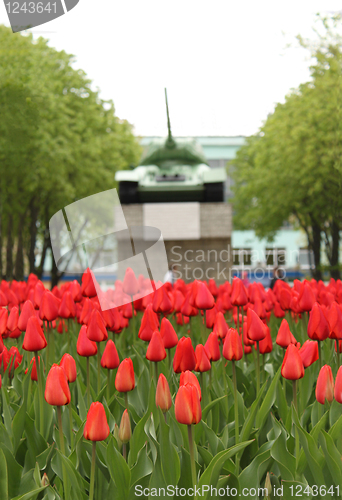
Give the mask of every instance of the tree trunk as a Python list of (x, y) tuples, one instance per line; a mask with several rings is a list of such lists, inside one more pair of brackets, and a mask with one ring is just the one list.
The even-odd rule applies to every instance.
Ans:
[(10, 214), (8, 219), (7, 236), (6, 258), (6, 280), (8, 281), (12, 281), (13, 277), (13, 245), (12, 232), (13, 218), (12, 214)]
[(321, 228), (319, 224), (313, 222), (312, 227), (312, 240), (311, 244), (314, 256), (314, 262), (315, 268), (311, 271), (313, 276), (317, 281), (322, 280), (322, 273), (320, 268), (321, 262)]
[[(58, 270), (54, 257), (52, 255), (51, 279), (51, 289), (55, 286), (57, 286), (60, 278), (61, 276), (59, 271)], [(50, 244), (49, 245), (50, 247)]]
[(330, 265), (331, 265), (330, 274), (331, 272), (331, 277), (335, 279), (340, 279), (339, 260), (339, 255), (340, 235), (339, 226), (335, 220), (333, 220), (332, 225), (331, 232), (332, 230), (332, 245)]
[(0, 206), (0, 283), (3, 277), (3, 273), (2, 258), (2, 247), (3, 243), (2, 234), (2, 227), (3, 229), (2, 220), (3, 219), (2, 210)]
[(23, 240), (23, 225), (25, 217), (25, 215), (20, 219), (18, 227), (18, 240), (16, 258), (15, 265), (14, 276), (16, 280), (20, 281), (24, 279), (24, 263)]
[(35, 253), (37, 234), (37, 223), (36, 225), (38, 214), (38, 209), (35, 204), (33, 199), (30, 204), (30, 243), (28, 255), (29, 263), (29, 272), (34, 274), (36, 270), (35, 267)]
[[(42, 252), (39, 266), (36, 271), (37, 273), (38, 278), (41, 279), (43, 274), (45, 261), (48, 247), (49, 248), (50, 246), (51, 248), (49, 231), (46, 227), (44, 234), (44, 239)], [(53, 255), (52, 258), (54, 260)]]

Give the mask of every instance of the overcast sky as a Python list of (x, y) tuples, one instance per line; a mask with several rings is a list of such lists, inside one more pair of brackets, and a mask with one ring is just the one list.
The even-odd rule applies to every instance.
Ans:
[[(32, 30), (34, 35), (47, 37), (51, 46), (76, 56), (75, 67), (83, 69), (101, 91), (101, 98), (114, 100), (117, 115), (133, 124), (138, 135), (166, 135), (166, 121), (164, 99), (164, 86), (168, 89), (169, 102), (172, 130), (175, 135), (249, 135), (255, 133), (277, 102), (282, 102), (290, 89), (309, 79), (309, 61), (307, 53), (294, 42), (298, 33), (310, 37), (314, 36), (311, 30), (317, 12), (324, 13), (341, 10), (341, 0), (213, 0), (209, 1), (177, 0), (170, 1), (158, 0), (80, 0), (79, 4), (66, 15)], [(0, 2), (0, 23), (9, 25), (4, 3)], [(286, 48), (287, 43), (292, 43), (294, 48)]]

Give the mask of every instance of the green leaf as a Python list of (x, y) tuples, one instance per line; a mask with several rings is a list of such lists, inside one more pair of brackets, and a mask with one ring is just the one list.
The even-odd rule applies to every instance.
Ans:
[(3, 500), (8, 500), (8, 472), (6, 458), (1, 448), (0, 451), (0, 499)]
[[(239, 482), (242, 487), (251, 490), (251, 488), (256, 488), (256, 492), (260, 485), (260, 481), (262, 474), (260, 470), (263, 465), (266, 470), (272, 460), (270, 457), (270, 450), (269, 450), (257, 455), (254, 459), (249, 466), (248, 466), (240, 473), (239, 478)], [(250, 495), (245, 497), (251, 500), (257, 500), (259, 497)]]
[(153, 472), (153, 465), (150, 459), (147, 454), (147, 447), (145, 444), (142, 449), (139, 451), (136, 464), (131, 468), (131, 489), (139, 480), (140, 484), (142, 479), (149, 475)]
[(180, 460), (177, 452), (175, 447), (170, 439), (170, 428), (165, 421), (164, 416), (159, 408), (160, 414), (160, 424), (159, 428), (160, 432), (160, 452), (161, 466), (163, 474), (166, 484), (176, 485), (180, 477)]
[(281, 366), (280, 366), (272, 381), (258, 412), (256, 418), (256, 427), (260, 429), (262, 428), (265, 421), (275, 400), (276, 395), (276, 391), (278, 380), (280, 376), (281, 370)]
[(321, 432), (320, 441), (325, 458), (332, 478), (336, 486), (339, 486), (341, 492), (342, 490), (342, 467), (341, 456), (336, 447), (330, 435), (323, 430)]
[(294, 480), (296, 472), (296, 458), (288, 452), (286, 445), (286, 439), (285, 430), (282, 428), (280, 423), (273, 417), (272, 419), (274, 424), (279, 427), (281, 431), (279, 435), (275, 441), (271, 449), (271, 455), (278, 464), (279, 469), (281, 473), (281, 477), (286, 480)]
[(35, 498), (37, 498), (38, 494), (46, 489), (49, 486), (43, 486), (45, 487), (41, 487), (34, 490), (25, 494), (18, 496), (12, 499), (13, 500), (29, 500)]
[[(247, 442), (240, 443), (234, 446), (227, 450), (223, 450), (214, 457), (213, 458), (209, 465), (203, 473), (200, 478), (199, 485), (200, 490), (205, 486), (209, 487), (210, 486), (216, 487), (223, 464), (231, 457), (242, 450), (249, 445), (253, 441), (245, 441)], [(205, 499), (209, 498), (210, 487), (208, 491), (203, 492), (202, 498)]]
[(131, 473), (129, 468), (125, 460), (118, 450), (115, 447), (113, 442), (114, 438), (112, 435), (107, 447), (107, 458), (106, 462), (111, 476), (117, 488), (118, 496), (121, 499), (119, 500), (128, 498), (129, 491), (131, 479)]
[[(306, 498), (304, 499), (309, 499), (313, 498), (312, 490), (309, 485), (301, 482), (296, 481), (292, 481), (282, 480), (281, 484), (283, 488), (283, 499), (289, 499), (296, 496)], [(305, 490), (305, 495), (304, 493)]]
[(219, 397), (209, 403), (202, 411), (202, 420), (205, 420), (210, 410), (218, 403), (222, 401), (227, 397), (225, 396), (221, 396), (223, 397)]
[(14, 416), (12, 423), (13, 437), (13, 446), (14, 452), (15, 454), (17, 450), (20, 443), (20, 441), (23, 435), (25, 425), (26, 413), (26, 401), (25, 403), (21, 405), (19, 409)]

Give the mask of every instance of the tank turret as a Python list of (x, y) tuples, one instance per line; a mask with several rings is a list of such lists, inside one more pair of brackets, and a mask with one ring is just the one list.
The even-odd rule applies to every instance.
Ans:
[(142, 155), (139, 166), (132, 170), (125, 170), (116, 172), (115, 179), (119, 185), (119, 195), (121, 203), (125, 204), (136, 203), (165, 202), (224, 202), (225, 187), (227, 176), (224, 168), (210, 168), (200, 145), (195, 139), (187, 138), (176, 138), (172, 136), (166, 89), (165, 89), (168, 135), (166, 139), (155, 139), (146, 147)]

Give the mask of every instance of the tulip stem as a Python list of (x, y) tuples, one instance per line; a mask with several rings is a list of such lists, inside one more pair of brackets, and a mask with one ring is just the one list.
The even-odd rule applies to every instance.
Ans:
[(127, 392), (123, 393), (125, 394), (125, 405), (128, 412), (128, 394)]
[[(59, 431), (60, 444), (60, 448), (63, 455), (66, 456), (65, 453), (64, 437), (63, 433), (62, 420), (61, 406), (57, 406), (57, 415)], [(68, 489), (67, 477), (65, 468), (64, 463), (62, 463), (63, 479), (63, 486), (64, 490), (65, 498), (69, 498), (67, 493)]]
[(260, 389), (260, 364), (259, 347), (259, 341), (257, 341), (257, 354), (256, 367), (256, 371), (257, 381), (256, 379), (257, 384), (257, 388), (256, 395), (258, 396)]
[(340, 356), (339, 345), (339, 341), (337, 340), (335, 340), (336, 349), (337, 359), (337, 370), (340, 366)]
[(322, 342), (318, 341), (318, 345), (319, 357), (319, 365), (321, 371), (322, 365), (322, 356), (321, 347), (321, 343)]
[[(298, 432), (297, 426), (295, 426), (295, 439), (296, 459), (296, 463), (298, 466), (299, 454), (300, 450), (300, 446)], [(295, 410), (298, 416), (297, 394), (297, 380), (293, 380), (293, 401)]]
[(194, 440), (193, 435), (192, 424), (188, 425), (187, 424), (188, 430), (189, 450), (190, 454), (191, 464), (191, 469), (192, 481), (194, 489), (194, 498), (196, 498), (195, 491), (196, 486), (197, 482), (196, 477), (196, 470), (194, 452)]
[(50, 343), (50, 330), (48, 322), (43, 322), (44, 328), (46, 332), (47, 341), (46, 358), (46, 367), (48, 371), (49, 369), (49, 361)]
[(237, 322), (236, 327), (237, 325), (237, 330), (238, 334), (240, 334), (239, 327), (239, 306), (237, 306)]
[(87, 403), (88, 409), (90, 406), (90, 360), (88, 356), (87, 358)]
[(37, 376), (38, 380), (39, 402), (40, 415), (39, 424), (40, 433), (43, 435), (44, 423), (44, 419), (43, 398), (43, 393), (42, 376), (40, 368), (39, 360), (38, 355), (38, 351), (34, 351), (36, 366)]
[(70, 442), (71, 452), (72, 452), (74, 444), (73, 441), (73, 424), (72, 409), (71, 404), (70, 402), (68, 406), (69, 412), (69, 416), (70, 434)]
[(155, 384), (157, 387), (158, 377), (158, 362), (154, 362), (154, 366), (155, 378)]
[(171, 375), (171, 367), (172, 369), (171, 360), (172, 362), (171, 357), (171, 349), (169, 348), (167, 349), (168, 353), (168, 377), (170, 381)]
[[(234, 391), (234, 400), (235, 422), (235, 445), (237, 445), (239, 441), (239, 415), (238, 408), (237, 387), (237, 380), (236, 373), (235, 360), (232, 360), (233, 381)], [(237, 453), (236, 455), (236, 475), (238, 478), (239, 472), (239, 457)]]
[[(283, 377), (283, 389), (285, 397), (286, 399), (286, 379), (287, 378)], [(286, 349), (287, 348), (283, 347), (283, 359), (284, 359), (286, 351)]]
[(96, 455), (96, 441), (93, 441), (92, 444), (92, 459), (91, 466), (90, 485), (89, 496), (89, 500), (93, 500), (94, 494), (95, 473)]
[(224, 358), (222, 353), (223, 349), (223, 343), (222, 341), (220, 345), (221, 347), (221, 358), (223, 375), (224, 385), (224, 393), (226, 398), (226, 402), (227, 418), (228, 418), (229, 411), (228, 406), (228, 393), (226, 375), (225, 364), (225, 358)]
[(98, 349), (97, 350), (97, 391), (97, 395), (99, 395), (101, 388), (101, 355), (100, 342), (97, 342)]
[(206, 388), (204, 384), (203, 376), (203, 372), (200, 372), (200, 383), (202, 394), (203, 404), (202, 402), (204, 408), (207, 404), (206, 389)]
[(134, 345), (136, 340), (136, 326), (135, 315), (134, 306), (133, 295), (131, 296), (132, 302), (132, 324), (133, 332), (132, 341), (132, 345)]
[(107, 402), (109, 401), (110, 397), (110, 371), (111, 370), (107, 369)]

